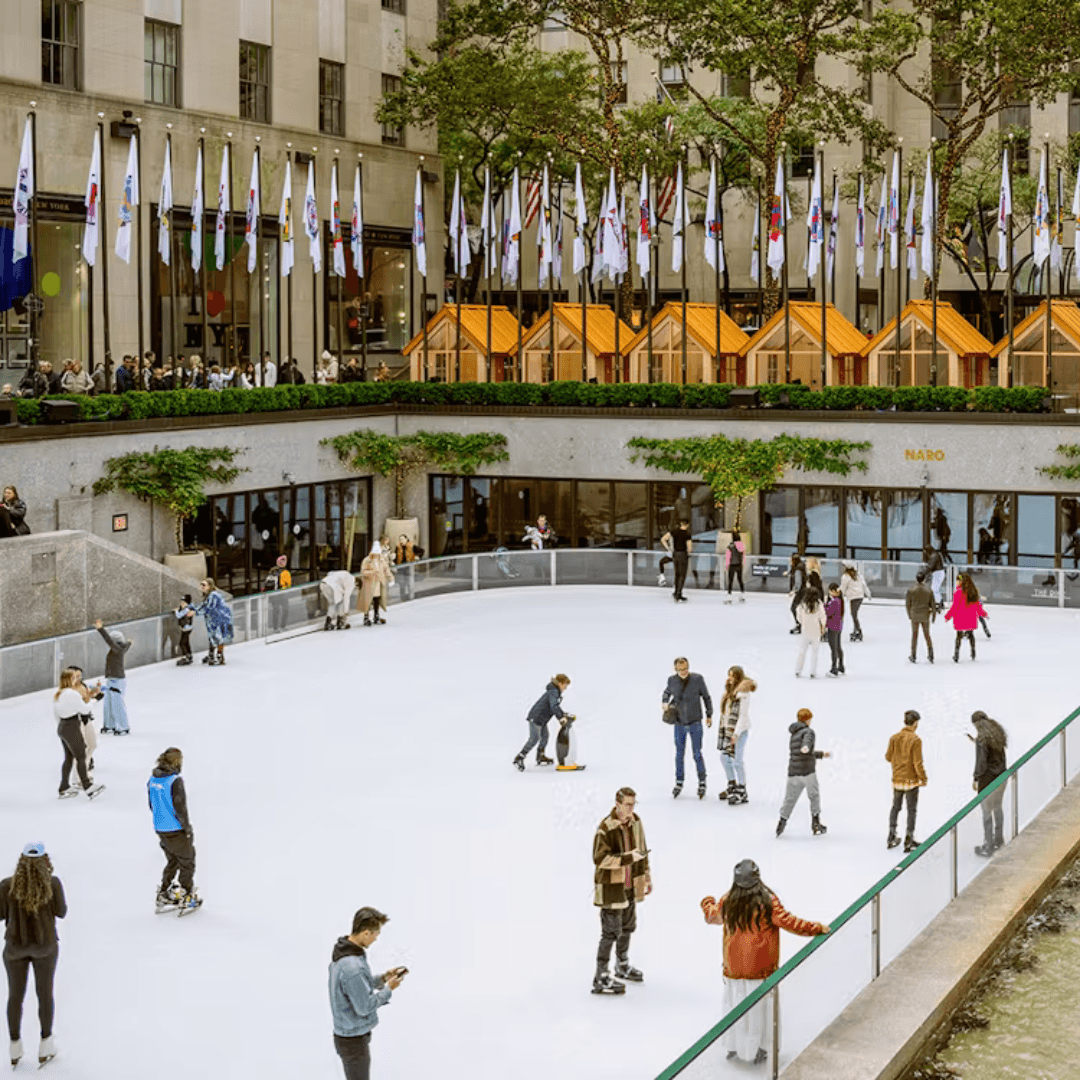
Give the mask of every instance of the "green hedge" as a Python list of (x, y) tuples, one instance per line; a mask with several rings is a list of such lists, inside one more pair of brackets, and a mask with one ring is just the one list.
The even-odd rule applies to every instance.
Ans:
[[(395, 381), (228, 390), (180, 390), (156, 393), (138, 392), (94, 397), (59, 395), (78, 404), (82, 421), (97, 421), (268, 412), (384, 404), (507, 406), (579, 406), (595, 408), (642, 408), (727, 409), (733, 385), (622, 384), (602, 385), (565, 381), (541, 385), (526, 383), (424, 383)], [(1041, 412), (1048, 391), (1037, 387), (981, 387), (971, 390), (954, 387), (900, 387), (838, 386), (814, 391), (803, 385), (766, 384), (758, 387), (763, 405), (779, 406), (781, 394), (787, 394), (787, 409), (929, 412)], [(17, 400), (19, 422), (25, 425), (42, 423), (40, 400)]]

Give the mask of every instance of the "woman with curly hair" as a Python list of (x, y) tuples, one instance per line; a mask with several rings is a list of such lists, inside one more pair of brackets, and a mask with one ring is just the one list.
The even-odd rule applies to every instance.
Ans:
[[(1007, 735), (1002, 725), (979, 709), (972, 714), (971, 721), (976, 729), (976, 756), (973, 785), (975, 791), (980, 792), (991, 785), (1007, 768)], [(1003, 828), (1003, 801), (1006, 784), (1002, 784), (981, 803), (984, 843), (974, 848), (974, 853), (982, 857), (989, 857), (1004, 845)]]
[(720, 800), (726, 800), (730, 807), (748, 802), (745, 784), (745, 773), (743, 759), (745, 746), (750, 730), (750, 694), (757, 689), (757, 684), (747, 676), (739, 665), (730, 667), (721, 702), (718, 741), (722, 764), (728, 781), (727, 789), (719, 794)]
[(956, 634), (953, 660), (958, 663), (961, 643), (965, 636), (969, 641), (971, 659), (976, 660), (975, 638), (973, 632), (980, 617), (984, 618), (987, 614), (981, 602), (978, 590), (969, 573), (961, 573), (958, 578), (958, 583), (952, 599), (952, 604), (943, 617), (947, 620), (952, 620)]
[(0, 880), (0, 919), (6, 924), (3, 957), (8, 983), (7, 1019), (10, 1039), (10, 1061), (14, 1068), (24, 1054), (20, 1035), (23, 1004), (31, 965), (34, 970), (41, 1038), (38, 1056), (39, 1065), (43, 1065), (56, 1055), (52, 1032), (54, 1013), (53, 982), (58, 956), (58, 938), (54, 921), (66, 915), (67, 907), (62, 884), (55, 875), (43, 843), (38, 842), (25, 845), (13, 876)]
[(59, 798), (77, 797), (78, 789), (70, 786), (70, 775), (73, 764), (76, 769), (81, 787), (90, 798), (95, 798), (103, 789), (105, 785), (94, 785), (89, 772), (90, 751), (87, 740), (87, 729), (92, 730), (92, 718), (88, 721), (90, 692), (82, 685), (80, 669), (71, 666), (61, 672), (60, 685), (54, 696), (54, 715), (57, 721), (57, 733), (64, 749), (64, 753), (59, 790)]
[[(787, 912), (773, 892), (762, 882), (757, 864), (747, 858), (735, 866), (732, 889), (717, 901), (709, 895), (700, 902), (707, 924), (723, 926), (724, 1014), (728, 1013), (742, 1002), (779, 966), (779, 930), (783, 929), (802, 936), (814, 936), (831, 932), (829, 926), (799, 918)], [(729, 1060), (737, 1057), (758, 1064), (767, 1061), (773, 1023), (773, 998), (771, 994), (723, 1034), (721, 1041)]]

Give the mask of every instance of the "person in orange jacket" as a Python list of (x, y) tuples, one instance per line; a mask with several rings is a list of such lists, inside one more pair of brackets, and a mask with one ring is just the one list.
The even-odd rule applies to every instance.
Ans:
[[(709, 895), (700, 902), (707, 924), (723, 926), (724, 1014), (730, 1012), (760, 986), (779, 967), (779, 930), (783, 929), (803, 937), (830, 933), (830, 926), (796, 917), (785, 909), (776, 895), (762, 882), (757, 864), (747, 858), (735, 866), (732, 888), (718, 900)], [(773, 998), (771, 994), (722, 1035), (721, 1042), (729, 1060), (738, 1057), (760, 1065), (767, 1060), (773, 1024)]]

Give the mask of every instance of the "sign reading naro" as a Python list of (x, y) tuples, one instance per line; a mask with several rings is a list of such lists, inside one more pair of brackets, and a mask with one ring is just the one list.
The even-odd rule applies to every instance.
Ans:
[(941, 461), (945, 459), (945, 452), (941, 449), (904, 449), (904, 458), (908, 461)]

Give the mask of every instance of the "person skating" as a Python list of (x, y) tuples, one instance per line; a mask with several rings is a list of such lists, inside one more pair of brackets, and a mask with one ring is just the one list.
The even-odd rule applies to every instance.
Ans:
[(126, 677), (125, 664), (125, 656), (132, 646), (132, 641), (119, 631), (109, 631), (105, 630), (102, 620), (98, 619), (93, 624), (108, 646), (108, 652), (106, 658), (106, 693), (104, 701), (102, 733), (111, 733), (118, 736), (127, 736), (130, 730), (125, 700)]
[[(976, 745), (976, 755), (973, 784), (974, 790), (981, 792), (1007, 770), (1006, 750), (1007, 746), (1007, 734), (1000, 724), (980, 710), (972, 714), (971, 721), (977, 730)], [(984, 843), (974, 848), (975, 855), (989, 857), (1004, 845), (1003, 826), (1003, 800), (1006, 786), (1003, 782), (997, 789), (985, 798), (980, 805), (984, 832)]]
[(356, 580), (351, 572), (344, 570), (336, 570), (328, 573), (320, 583), (320, 591), (327, 605), (327, 613), (324, 625), (324, 631), (349, 629), (347, 614), (351, 606), (353, 596), (356, 589)]
[(217, 589), (214, 579), (206, 578), (199, 584), (204, 600), (195, 608), (196, 612), (204, 617), (209, 645), (207, 656), (203, 658), (203, 662), (211, 666), (224, 665), (224, 647), (233, 640), (233, 626), (232, 613), (222, 594)]
[(66, 916), (67, 906), (61, 881), (55, 874), (43, 843), (35, 842), (24, 846), (13, 876), (0, 881), (0, 919), (6, 924), (3, 958), (8, 984), (7, 1018), (10, 1038), (9, 1058), (14, 1069), (24, 1054), (21, 1038), (21, 1025), (23, 1004), (28, 983), (29, 969), (33, 967), (40, 1031), (38, 1058), (39, 1068), (57, 1055), (53, 1038), (54, 1004), (53, 986), (58, 957), (58, 937), (54, 920)]
[(354, 914), (351, 934), (337, 939), (333, 949), (328, 978), (329, 996), (333, 1022), (333, 1039), (336, 1052), (341, 1060), (346, 1080), (370, 1080), (370, 1044), (372, 1031), (378, 1023), (377, 1010), (391, 1001), (392, 992), (398, 988), (407, 973), (407, 967), (398, 967), (373, 977), (367, 958), (367, 950), (375, 943), (389, 917), (373, 907), (363, 907)]
[[(735, 866), (732, 887), (718, 901), (707, 895), (700, 904), (707, 924), (723, 926), (722, 954), (724, 981), (723, 1013), (727, 1014), (738, 1006), (779, 967), (779, 930), (810, 937), (831, 932), (828, 925), (799, 918), (786, 911), (779, 899), (761, 880), (759, 867), (747, 858)], [(772, 1040), (774, 997), (771, 993), (720, 1037), (728, 1060), (739, 1058), (757, 1065), (766, 1062)]]
[(74, 673), (75, 681), (74, 688), (79, 692), (85, 704), (85, 708), (81, 715), (83, 740), (85, 744), (87, 771), (92, 783), (94, 780), (94, 755), (98, 742), (91, 702), (104, 700), (105, 692), (101, 681), (91, 687), (84, 684), (82, 668), (72, 664), (69, 669)]
[(674, 728), (676, 781), (672, 794), (676, 799), (680, 795), (684, 781), (684, 764), (686, 740), (689, 734), (698, 780), (698, 798), (703, 798), (706, 792), (706, 769), (702, 752), (703, 731), (702, 724), (702, 706), (704, 705), (706, 727), (712, 727), (712, 702), (703, 676), (690, 671), (688, 660), (684, 656), (674, 660), (675, 674), (669, 677), (662, 699), (662, 708), (675, 711)]
[(794, 634), (801, 634), (801, 628), (797, 614), (798, 606), (802, 603), (806, 588), (806, 569), (798, 553), (791, 553), (789, 565), (786, 575), (789, 579), (789, 589), (788, 596), (791, 601), (790, 608), (791, 614), (795, 624), (789, 633)]
[(740, 602), (745, 602), (745, 591), (743, 579), (743, 569), (746, 552), (746, 544), (741, 540), (739, 530), (732, 530), (731, 540), (725, 552), (725, 565), (727, 593), (726, 603), (731, 603), (733, 581), (737, 579), (740, 587)]
[(918, 802), (919, 788), (927, 785), (927, 775), (923, 763), (921, 738), (917, 734), (920, 715), (916, 710), (907, 710), (904, 715), (904, 727), (890, 738), (885, 755), (885, 760), (891, 764), (893, 797), (889, 818), (888, 850), (900, 844), (896, 830), (901, 806), (906, 799), (907, 806), (906, 829), (904, 845), (905, 854), (915, 850), (920, 842), (915, 839), (915, 828)]
[(933, 643), (930, 632), (930, 624), (935, 614), (935, 603), (933, 593), (925, 581), (926, 574), (922, 569), (916, 573), (916, 582), (907, 592), (905, 602), (907, 615), (911, 624), (911, 647), (909, 657), (910, 662), (916, 663), (918, 642), (920, 630), (926, 643), (929, 663), (934, 663)]
[(944, 607), (942, 590), (945, 577), (944, 561), (941, 553), (928, 545), (924, 550), (924, 560), (926, 571), (930, 576), (930, 586), (933, 594), (936, 612), (940, 612)]
[[(594, 906), (600, 907), (601, 933), (592, 993), (625, 993), (625, 981), (643, 982), (643, 973), (630, 964), (628, 953), (630, 938), (636, 927), (636, 907), (652, 890), (647, 846), (641, 821), (634, 811), (637, 795), (631, 787), (621, 787), (616, 794), (613, 810), (598, 826), (593, 842), (594, 882)], [(616, 953), (617, 963), (614, 977), (608, 972), (613, 945)]]
[(829, 596), (824, 605), (826, 618), (826, 631), (831, 657), (830, 676), (835, 677), (845, 673), (842, 639), (844, 604), (839, 583), (834, 583), (829, 585)]
[(554, 762), (544, 753), (548, 740), (548, 723), (554, 715), (561, 721), (566, 715), (561, 707), (562, 696), (570, 684), (570, 678), (564, 674), (556, 674), (548, 683), (543, 694), (531, 707), (527, 716), (527, 722), (529, 726), (529, 738), (513, 762), (519, 771), (524, 771), (526, 756), (533, 747), (537, 747), (536, 765), (549, 765)]
[(847, 565), (841, 577), (840, 586), (841, 596), (847, 605), (851, 615), (853, 627), (849, 639), (852, 643), (864, 640), (861, 625), (859, 621), (859, 611), (863, 602), (872, 598), (870, 590), (860, 570), (854, 565)]
[(689, 519), (681, 518), (677, 527), (666, 532), (661, 538), (661, 544), (672, 553), (675, 575), (673, 597), (674, 601), (686, 601), (683, 591), (689, 565), (689, 559), (693, 549)]
[(54, 696), (54, 715), (57, 721), (57, 730), (64, 752), (59, 791), (60, 799), (77, 796), (79, 789), (70, 787), (70, 773), (74, 763), (83, 792), (92, 800), (104, 790), (104, 785), (94, 784), (89, 774), (87, 745), (85, 739), (84, 716), (88, 708), (87, 699), (80, 690), (81, 677), (78, 669), (68, 668), (61, 672), (59, 688)]
[(815, 588), (808, 586), (804, 591), (804, 598), (795, 611), (800, 629), (800, 640), (795, 672), (796, 677), (800, 677), (808, 648), (811, 654), (811, 666), (810, 677), (815, 679), (821, 640), (826, 631), (827, 621), (821, 593)]
[[(202, 902), (195, 889), (194, 880), (196, 856), (192, 828), (188, 814), (185, 785), (180, 775), (184, 758), (178, 748), (170, 747), (159, 756), (147, 785), (148, 803), (153, 815), (153, 824), (167, 861), (156, 898), (156, 911), (160, 913), (172, 910), (182, 915), (200, 906)], [(178, 891), (172, 886), (178, 878)]]
[(776, 830), (777, 838), (783, 833), (791, 813), (802, 792), (806, 790), (810, 803), (813, 835), (827, 834), (827, 828), (820, 820), (820, 795), (816, 769), (817, 760), (831, 757), (829, 752), (815, 750), (816, 734), (811, 727), (812, 713), (808, 708), (798, 710), (796, 721), (789, 726), (789, 761), (785, 795)]
[(363, 560), (360, 570), (362, 586), (359, 605), (364, 613), (364, 626), (385, 624), (386, 619), (380, 616), (380, 606), (384, 612), (387, 606), (389, 587), (394, 580), (394, 575), (381, 541), (375, 541), (369, 554)]
[(961, 573), (952, 599), (952, 603), (944, 618), (952, 621), (956, 635), (953, 660), (958, 663), (961, 643), (964, 636), (969, 640), (971, 660), (976, 660), (976, 651), (974, 633), (978, 617), (986, 617), (986, 611), (981, 603), (978, 590), (969, 574)]
[(193, 627), (196, 612), (192, 604), (191, 594), (184, 594), (178, 607), (174, 612), (180, 632), (179, 650), (182, 656), (177, 662), (177, 666), (183, 666), (190, 665), (193, 661), (192, 651), (190, 645), (190, 635)]
[[(274, 594), (290, 588), (292, 584), (291, 573), (288, 568), (288, 557), (283, 554), (277, 557), (275, 564), (269, 571), (263, 583), (263, 590)], [(268, 599), (268, 603), (270, 615), (270, 632), (274, 633), (285, 628), (287, 621), (287, 602), (285, 598), (272, 595)]]
[(749, 802), (745, 784), (744, 752), (750, 729), (750, 695), (758, 687), (754, 681), (746, 676), (741, 666), (734, 665), (729, 670), (721, 703), (721, 718), (719, 723), (718, 744), (721, 760), (728, 782), (727, 789), (719, 793), (718, 799), (727, 801), (729, 806), (740, 805)]

